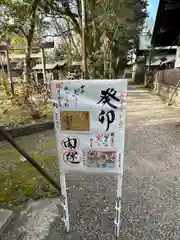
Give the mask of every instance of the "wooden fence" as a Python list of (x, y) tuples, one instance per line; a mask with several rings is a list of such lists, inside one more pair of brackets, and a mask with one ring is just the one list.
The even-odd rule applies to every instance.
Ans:
[(168, 69), (166, 70), (162, 70), (158, 71), (155, 75), (155, 82), (158, 83), (167, 85), (176, 86), (178, 82), (180, 79), (180, 69)]

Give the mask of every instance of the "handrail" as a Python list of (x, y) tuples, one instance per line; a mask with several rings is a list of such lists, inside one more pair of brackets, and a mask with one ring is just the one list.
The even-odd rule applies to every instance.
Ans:
[(42, 175), (53, 185), (60, 194), (61, 196), (61, 188), (59, 184), (55, 181), (54, 180), (38, 163), (23, 149), (17, 144), (10, 134), (3, 129), (3, 127), (0, 127), (0, 134), (2, 134), (7, 141), (21, 154), (22, 154), (29, 163)]

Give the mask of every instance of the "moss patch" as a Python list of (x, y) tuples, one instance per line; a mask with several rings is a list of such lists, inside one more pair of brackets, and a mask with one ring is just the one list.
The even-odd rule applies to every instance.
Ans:
[(49, 149), (56, 148), (56, 141), (47, 141), (49, 142), (45, 142), (43, 145), (43, 148), (47, 150)]
[[(52, 195), (57, 192), (35, 168), (28, 162), (20, 162), (20, 154), (14, 149), (10, 147), (1, 146), (0, 151), (0, 205), (10, 207), (16, 206), (25, 202), (29, 199), (34, 199), (53, 196)], [(41, 153), (33, 152), (32, 155), (37, 162), (45, 169), (47, 169), (48, 172), (57, 182), (59, 178), (59, 171), (56, 157), (46, 156)]]

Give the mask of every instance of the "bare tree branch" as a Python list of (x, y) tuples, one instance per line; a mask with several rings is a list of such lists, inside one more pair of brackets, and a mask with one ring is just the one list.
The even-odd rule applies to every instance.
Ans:
[(75, 30), (72, 28), (67, 30), (66, 30), (58, 34), (52, 34), (44, 35), (43, 38), (50, 37), (60, 37), (65, 34), (69, 33), (70, 32)]

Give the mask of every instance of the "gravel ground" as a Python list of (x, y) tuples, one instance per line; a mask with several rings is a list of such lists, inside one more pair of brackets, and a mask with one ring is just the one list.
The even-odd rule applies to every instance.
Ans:
[[(180, 213), (180, 208), (179, 204), (180, 196), (180, 133), (180, 111), (176, 109), (168, 107), (156, 96), (143, 89), (137, 89), (133, 86), (129, 86), (128, 108), (124, 173), (123, 188), (123, 203), (122, 207), (121, 240), (169, 240), (180, 239), (180, 227), (179, 223)], [(4, 240), (17, 240), (21, 236), (20, 240), (71, 240), (89, 239), (94, 240), (98, 239), (107, 240), (114, 240), (114, 202), (116, 194), (116, 181), (115, 177), (101, 176), (68, 175), (68, 189), (71, 226), (71, 232), (65, 235), (62, 221), (59, 216), (59, 208), (55, 207), (59, 201), (58, 199), (53, 199), (37, 203), (39, 207), (32, 205), (31, 214), (29, 215), (25, 214), (25, 219), (20, 219), (14, 225), (9, 233), (2, 238)], [(53, 132), (49, 131), (35, 136), (40, 138), (52, 141), (53, 137)], [(24, 235), (22, 235), (17, 231), (23, 228)], [(54, 154), (53, 149), (46, 154)]]

